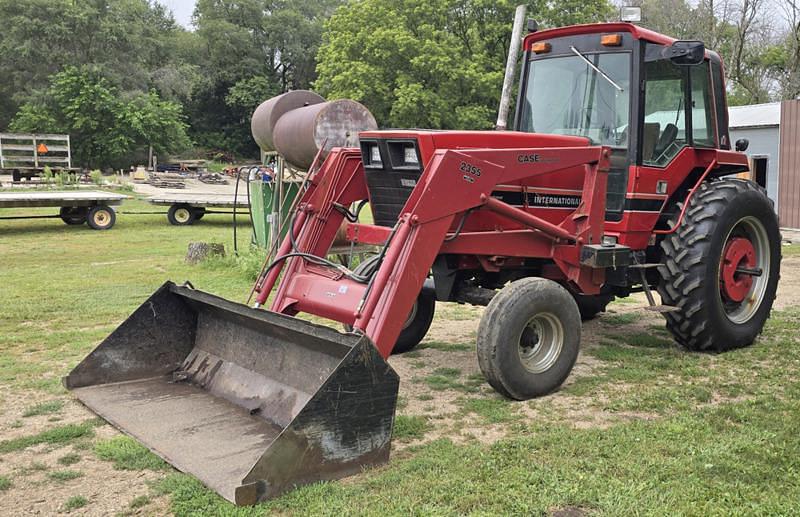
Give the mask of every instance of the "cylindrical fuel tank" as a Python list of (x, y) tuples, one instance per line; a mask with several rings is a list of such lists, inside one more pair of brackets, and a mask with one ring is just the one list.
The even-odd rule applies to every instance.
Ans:
[(282, 115), (292, 110), (310, 105), (322, 103), (326, 100), (316, 93), (305, 90), (295, 90), (274, 97), (260, 104), (254, 112), (251, 121), (251, 132), (254, 139), (261, 149), (266, 152), (276, 151), (273, 140), (274, 127)]
[(359, 103), (348, 99), (342, 99), (307, 106), (288, 111), (278, 119), (272, 132), (274, 147), (291, 165), (301, 169), (306, 169), (311, 166), (313, 159), (324, 143), (324, 153), (335, 147), (355, 147), (359, 145), (358, 132), (368, 130), (374, 130), (378, 127), (375, 118), (366, 107)]

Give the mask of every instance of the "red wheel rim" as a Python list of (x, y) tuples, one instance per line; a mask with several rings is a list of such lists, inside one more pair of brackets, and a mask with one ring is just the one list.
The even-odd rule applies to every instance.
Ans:
[(740, 237), (734, 237), (729, 240), (723, 252), (722, 268), (720, 273), (722, 293), (730, 301), (738, 303), (745, 299), (753, 284), (753, 275), (736, 271), (739, 269), (755, 269), (757, 265), (755, 249), (752, 243), (748, 238)]

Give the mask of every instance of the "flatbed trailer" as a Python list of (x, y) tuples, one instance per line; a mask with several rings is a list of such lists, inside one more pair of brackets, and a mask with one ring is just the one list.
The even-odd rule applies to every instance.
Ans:
[(65, 224), (72, 225), (86, 224), (91, 228), (99, 230), (109, 229), (115, 224), (116, 214), (112, 207), (119, 205), (130, 196), (114, 193), (98, 191), (44, 191), (26, 192), (0, 192), (0, 208), (57, 207), (60, 212), (56, 215), (28, 215), (0, 216), (0, 219), (25, 219), (48, 218), (60, 218)]
[(150, 197), (147, 201), (153, 205), (162, 206), (170, 206), (167, 215), (168, 221), (174, 225), (190, 225), (207, 214), (232, 214), (236, 209), (241, 208), (249, 211), (249, 204), (245, 195), (236, 196), (228, 194), (176, 193)]
[(72, 167), (72, 157), (69, 135), (52, 134), (0, 133), (0, 173), (11, 174), (13, 183), (18, 183), (24, 178), (28, 180), (43, 174), (46, 166), (55, 173), (64, 172), (79, 172), (80, 169)]

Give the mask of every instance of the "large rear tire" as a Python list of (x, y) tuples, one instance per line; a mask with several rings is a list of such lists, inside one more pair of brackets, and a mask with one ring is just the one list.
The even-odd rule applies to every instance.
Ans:
[(525, 400), (548, 394), (558, 388), (568, 376), (578, 356), (581, 330), (580, 312), (572, 296), (565, 288), (553, 281), (541, 278), (525, 278), (513, 282), (502, 289), (489, 303), (479, 324), (477, 346), (479, 366), (490, 385), (498, 392), (509, 398), (520, 400)]
[(665, 314), (667, 327), (678, 343), (693, 351), (723, 351), (750, 345), (761, 331), (769, 315), (776, 294), (781, 255), (778, 221), (773, 206), (764, 189), (749, 180), (723, 179), (703, 183), (690, 201), (679, 227), (661, 243), (663, 254), (660, 270), (663, 279), (658, 289), (664, 304), (678, 307), (677, 311)]

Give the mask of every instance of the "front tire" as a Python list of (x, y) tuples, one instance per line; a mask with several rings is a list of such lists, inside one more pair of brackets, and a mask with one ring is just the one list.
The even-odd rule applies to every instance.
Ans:
[(578, 356), (581, 331), (581, 321), (579, 309), (571, 294), (562, 286), (550, 280), (541, 278), (523, 278), (504, 287), (489, 303), (479, 324), (477, 346), (479, 366), (490, 385), (497, 391), (506, 397), (518, 400), (525, 400), (548, 394), (558, 388), (567, 378)]
[[(404, 324), (391, 353), (393, 355), (409, 352), (419, 344), (427, 333), (433, 320), (435, 309), (436, 296), (433, 292), (423, 289), (418, 296)], [(356, 274), (369, 277), (374, 274), (380, 257), (376, 255), (360, 263), (353, 271)], [(344, 325), (345, 330), (349, 332), (353, 330), (351, 325)]]
[(410, 351), (420, 343), (427, 333), (431, 325), (435, 311), (435, 295), (430, 291), (423, 289), (420, 293), (403, 327), (395, 345), (392, 350), (392, 355), (404, 353)]
[(679, 310), (665, 314), (667, 327), (678, 343), (693, 351), (723, 351), (750, 345), (761, 331), (769, 315), (776, 294), (781, 258), (779, 226), (773, 205), (763, 188), (750, 181), (735, 179), (721, 179), (703, 183), (690, 201), (684, 217), (676, 231), (662, 241), (663, 256), (660, 271), (663, 278), (658, 290), (664, 304), (676, 306)]

